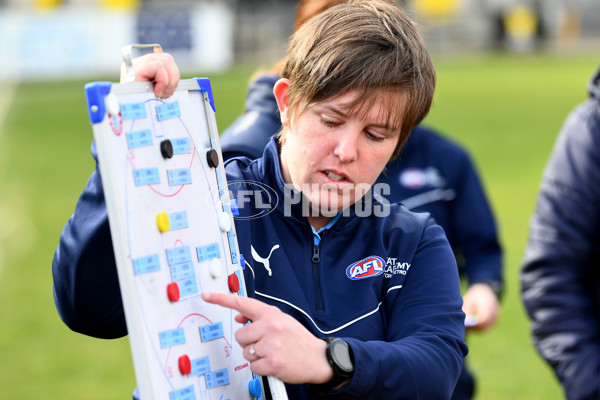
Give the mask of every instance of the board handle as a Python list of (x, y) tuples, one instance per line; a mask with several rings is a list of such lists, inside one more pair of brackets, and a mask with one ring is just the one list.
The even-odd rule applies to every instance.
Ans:
[(126, 72), (125, 82), (131, 82), (135, 81), (135, 72), (133, 66), (133, 49), (145, 49), (152, 48), (154, 53), (163, 53), (162, 48), (160, 44), (133, 44), (122, 47), (121, 51), (125, 65), (125, 74)]
[(288, 400), (287, 391), (286, 393), (285, 384), (281, 380), (273, 376), (267, 376), (268, 383), (273, 400)]

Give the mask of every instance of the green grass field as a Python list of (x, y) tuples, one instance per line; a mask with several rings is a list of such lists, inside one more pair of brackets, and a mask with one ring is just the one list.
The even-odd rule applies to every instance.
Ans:
[[(99, 79), (25, 83), (19, 85), (0, 132), (0, 332), (0, 385), (3, 399), (49, 399), (129, 399), (135, 382), (127, 339), (99, 340), (71, 332), (60, 320), (53, 303), (51, 261), (62, 227), (73, 211), (77, 198), (94, 166), (89, 150), (92, 134), (87, 114), (83, 86), (85, 82)], [(470, 354), (468, 359), (479, 379), (478, 399), (561, 399), (562, 393), (551, 372), (531, 346), (527, 320), (519, 296), (518, 273), (540, 176), (562, 122), (569, 111), (586, 97), (585, 83), (599, 61), (593, 57), (536, 55), (523, 56), (489, 55), (481, 57), (455, 58), (436, 58), (439, 80), (435, 103), (427, 123), (461, 142), (470, 150), (482, 176), (498, 219), (505, 256), (506, 289), (500, 321), (489, 333), (469, 335)], [(242, 110), (246, 81), (252, 69), (240, 68), (227, 73), (210, 75), (216, 102), (218, 127), (223, 130)]]

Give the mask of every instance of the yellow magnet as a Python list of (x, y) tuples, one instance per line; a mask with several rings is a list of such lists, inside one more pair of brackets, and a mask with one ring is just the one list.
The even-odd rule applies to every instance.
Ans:
[(158, 228), (160, 232), (168, 232), (170, 227), (170, 223), (168, 215), (166, 212), (162, 212), (157, 215), (157, 216), (156, 220)]

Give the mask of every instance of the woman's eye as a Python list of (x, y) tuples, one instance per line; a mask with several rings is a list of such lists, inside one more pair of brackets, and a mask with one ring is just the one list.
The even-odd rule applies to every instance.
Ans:
[(384, 137), (382, 137), (378, 135), (367, 131), (366, 133), (369, 139), (379, 142), (384, 140)]
[(321, 123), (325, 125), (326, 126), (330, 127), (334, 127), (339, 125), (339, 122), (330, 120), (325, 118), (321, 117)]

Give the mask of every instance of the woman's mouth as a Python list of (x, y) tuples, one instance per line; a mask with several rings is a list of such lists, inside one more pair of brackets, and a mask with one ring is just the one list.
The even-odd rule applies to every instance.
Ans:
[(346, 181), (347, 179), (347, 178), (341, 175), (335, 173), (331, 171), (324, 171), (325, 175), (330, 179), (336, 181)]

